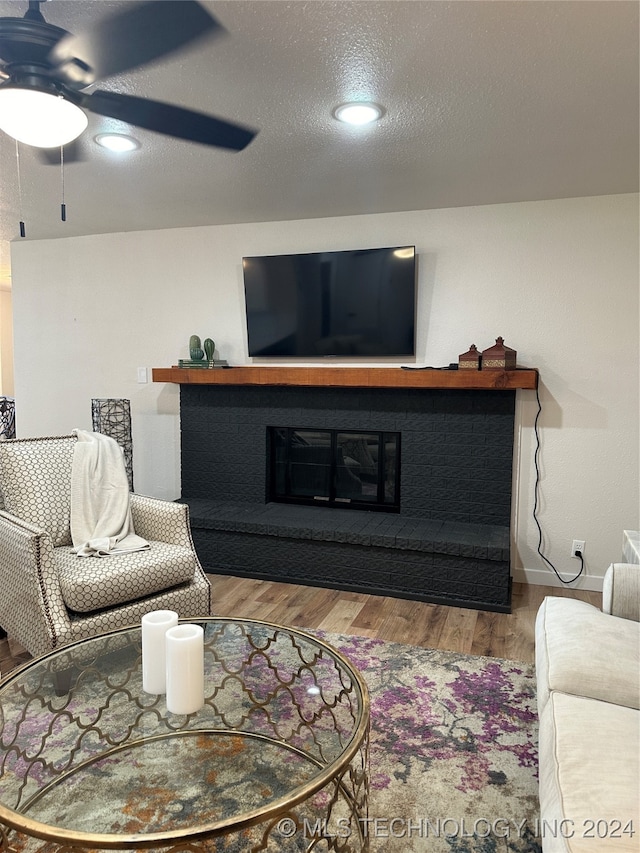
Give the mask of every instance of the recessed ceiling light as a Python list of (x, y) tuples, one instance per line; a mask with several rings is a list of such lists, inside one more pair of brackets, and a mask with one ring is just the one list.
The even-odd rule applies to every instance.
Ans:
[(126, 152), (131, 151), (140, 147), (140, 142), (134, 138), (125, 134), (113, 133), (103, 133), (97, 135), (95, 138), (96, 143), (105, 148), (111, 151), (118, 152)]
[(351, 102), (342, 104), (334, 109), (333, 114), (336, 119), (343, 122), (354, 125), (364, 125), (376, 121), (383, 115), (384, 111), (382, 107), (377, 104), (370, 102)]

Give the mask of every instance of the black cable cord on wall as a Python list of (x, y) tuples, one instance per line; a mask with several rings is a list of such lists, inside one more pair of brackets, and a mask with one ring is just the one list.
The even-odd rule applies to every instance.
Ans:
[(542, 552), (542, 543), (543, 535), (541, 526), (537, 516), (538, 506), (538, 494), (540, 482), (539, 456), (541, 448), (541, 444), (538, 423), (542, 410), (541, 402), (538, 388), (536, 384), (536, 397), (538, 408), (534, 423), (534, 431), (536, 442), (536, 447), (534, 455), (534, 462), (536, 474), (534, 492), (534, 497), (533, 518), (538, 529), (539, 536), (537, 550), (538, 554), (542, 559), (554, 572), (560, 582), (564, 584), (570, 584), (576, 581), (582, 574), (584, 570), (584, 560), (581, 552), (577, 551), (575, 555), (579, 557), (581, 566), (579, 572), (572, 578), (568, 580), (562, 578), (554, 565)]

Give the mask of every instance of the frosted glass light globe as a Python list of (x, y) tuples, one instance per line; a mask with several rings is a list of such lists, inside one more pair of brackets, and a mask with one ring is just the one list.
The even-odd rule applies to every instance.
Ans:
[(10, 85), (0, 86), (0, 129), (18, 141), (28, 145), (43, 148), (53, 148), (62, 146), (77, 138), (86, 128), (88, 124), (87, 116), (80, 108), (56, 93)]

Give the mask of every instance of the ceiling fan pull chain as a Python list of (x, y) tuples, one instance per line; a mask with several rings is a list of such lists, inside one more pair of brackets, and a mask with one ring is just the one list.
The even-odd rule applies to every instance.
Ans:
[(66, 223), (66, 212), (65, 195), (64, 172), (64, 146), (61, 144), (60, 151), (61, 175), (61, 220)]
[(21, 175), (20, 164), (19, 144), (16, 139), (16, 152), (17, 172), (19, 207), (19, 215), (20, 217), (19, 228), (20, 238), (25, 238), (26, 234), (25, 224), (23, 220), (22, 195)]

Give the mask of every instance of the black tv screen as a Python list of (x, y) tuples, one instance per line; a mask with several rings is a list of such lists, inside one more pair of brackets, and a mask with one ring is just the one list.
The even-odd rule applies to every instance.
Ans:
[(372, 358), (387, 356), (413, 356), (415, 351), (416, 273), (415, 247), (395, 247), (243, 258), (243, 265), (249, 357), (302, 357), (359, 356)]

